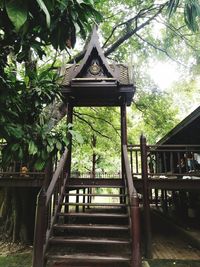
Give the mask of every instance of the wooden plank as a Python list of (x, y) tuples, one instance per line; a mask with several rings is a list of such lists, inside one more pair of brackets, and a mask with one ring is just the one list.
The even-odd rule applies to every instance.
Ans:
[(71, 229), (78, 230), (82, 229), (85, 230), (118, 230), (116, 231), (123, 230), (128, 230), (131, 228), (128, 226), (122, 225), (118, 225), (94, 224), (55, 224), (54, 227), (54, 229)]
[(64, 205), (77, 206), (95, 206), (93, 207), (97, 206), (97, 207), (101, 206), (116, 207), (124, 207), (128, 206), (127, 204), (115, 203), (87, 203), (77, 202), (79, 203), (73, 202), (69, 202), (68, 203), (64, 203), (60, 204), (64, 206)]
[(124, 214), (110, 213), (89, 213), (83, 212), (85, 213), (78, 212), (80, 213), (69, 212), (71, 213), (60, 213), (56, 214), (59, 216), (74, 217), (97, 217), (114, 218), (127, 218), (128, 216), (128, 214)]
[(66, 263), (84, 262), (91, 263), (99, 262), (103, 263), (109, 263), (114, 262), (118, 263), (123, 262), (129, 262), (130, 260), (130, 258), (129, 257), (125, 257), (113, 255), (105, 255), (99, 254), (101, 255), (96, 254), (92, 255), (87, 253), (88, 254), (82, 254), (78, 253), (76, 254), (58, 255), (48, 255), (47, 253), (46, 257), (50, 260), (56, 261), (61, 260), (65, 262)]
[(126, 194), (105, 194), (89, 193), (90, 194), (86, 193), (87, 194), (82, 193), (76, 194), (78, 193), (66, 193), (63, 195), (68, 196), (75, 196), (79, 195), (80, 196), (85, 196), (100, 197), (125, 197), (128, 195)]
[(104, 178), (106, 179), (99, 178), (95, 179), (89, 178), (71, 178), (67, 180), (69, 181), (68, 182), (67, 187), (79, 188), (92, 187), (103, 187), (107, 188), (114, 187), (124, 187), (124, 181), (121, 179), (110, 179)]
[(64, 236), (62, 237), (54, 237), (50, 238), (49, 242), (55, 244), (55, 243), (58, 244), (102, 244), (104, 245), (109, 244), (107, 245), (113, 244), (111, 245), (118, 244), (130, 244), (130, 240), (125, 239), (113, 238), (103, 238), (97, 237), (99, 238), (93, 237), (74, 237)]
[[(188, 190), (199, 190), (200, 188), (200, 179), (178, 179), (164, 178), (160, 179), (152, 178), (150, 179), (148, 179), (148, 188), (153, 189), (157, 189), (176, 190), (183, 190), (181, 189)], [(142, 189), (142, 180), (140, 179), (134, 179), (134, 184), (137, 190), (138, 189)]]
[(44, 175), (43, 175), (40, 177), (35, 178), (29, 177), (20, 177), (4, 178), (0, 178), (0, 187), (36, 187), (40, 188), (43, 184), (44, 179)]

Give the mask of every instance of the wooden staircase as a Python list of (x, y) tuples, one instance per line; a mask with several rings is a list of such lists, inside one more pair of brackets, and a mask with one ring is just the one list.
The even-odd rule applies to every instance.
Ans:
[(122, 179), (90, 179), (72, 178), (68, 180), (62, 202), (60, 206), (50, 239), (48, 248), (45, 256), (48, 267), (65, 266), (96, 266), (130, 266), (131, 244), (129, 218), (126, 201), (125, 186)]
[(124, 267), (128, 266), (133, 267), (141, 267), (140, 244), (139, 209), (139, 202), (137, 193), (134, 187), (129, 165), (126, 145), (123, 151), (125, 173), (123, 175), (124, 179), (76, 178), (69, 178), (65, 170), (68, 157), (67, 148), (62, 157), (47, 189), (43, 187), (38, 196), (33, 257), (33, 267), (48, 267), (87, 266)]

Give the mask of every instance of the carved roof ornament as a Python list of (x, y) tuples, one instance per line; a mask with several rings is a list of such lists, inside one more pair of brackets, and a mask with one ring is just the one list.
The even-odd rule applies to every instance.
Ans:
[(78, 67), (79, 68), (75, 68), (72, 75), (72, 79), (77, 78), (85, 77), (88, 69), (90, 73), (94, 75), (98, 75), (100, 72), (105, 74), (100, 76), (104, 76), (108, 78), (112, 78), (116, 80), (118, 80), (117, 70), (115, 69), (111, 69), (111, 68), (108, 63), (106, 58), (100, 45), (99, 38), (97, 32), (97, 26), (95, 25), (93, 29), (89, 43), (86, 46), (86, 52), (84, 57), (81, 63)]
[(66, 66), (61, 88), (62, 93), (66, 100), (71, 102), (75, 106), (120, 106), (124, 100), (128, 105), (130, 105), (135, 91), (135, 86), (130, 78), (128, 66), (120, 63), (108, 63), (100, 44), (97, 32), (97, 27), (95, 26), (88, 42), (85, 47), (85, 55), (81, 62), (72, 64)]

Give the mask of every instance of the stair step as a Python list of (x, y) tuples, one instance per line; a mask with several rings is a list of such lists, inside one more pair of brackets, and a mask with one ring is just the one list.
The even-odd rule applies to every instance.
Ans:
[(84, 178), (85, 179), (77, 178), (71, 178), (67, 180), (69, 181), (68, 182), (66, 188), (71, 188), (75, 189), (82, 188), (124, 188), (124, 181), (121, 179), (94, 179), (88, 178), (90, 179)]
[(99, 254), (100, 255), (92, 254), (76, 254), (58, 255), (48, 255), (47, 253), (46, 257), (50, 260), (55, 261), (61, 261), (67, 264), (72, 263), (113, 263), (123, 263), (131, 261), (129, 257), (125, 257), (113, 255), (109, 255)]
[(50, 243), (53, 244), (102, 244), (106, 245), (113, 244), (121, 244), (125, 245), (126, 244), (130, 244), (130, 240), (124, 239), (103, 238), (87, 237), (74, 237), (64, 236), (62, 237), (51, 237), (49, 240)]
[(68, 184), (66, 188), (70, 190), (80, 189), (85, 188), (124, 188), (124, 186), (122, 185), (115, 185), (109, 184), (111, 185), (107, 184), (104, 185), (100, 184), (73, 184), (75, 185), (71, 184)]
[(81, 212), (77, 213), (75, 212), (71, 212), (69, 213), (60, 213), (56, 214), (59, 216), (74, 217), (97, 217), (114, 218), (128, 218), (128, 214), (123, 214), (119, 213), (121, 214), (113, 213), (91, 213)]
[(77, 193), (66, 193), (63, 195), (68, 196), (82, 196), (82, 197), (86, 196), (97, 197), (125, 197), (128, 195), (126, 194), (102, 194), (90, 193), (92, 194), (88, 193), (87, 194), (79, 193), (81, 194)]
[(127, 226), (121, 225), (117, 225), (95, 224), (55, 224), (54, 227), (54, 229), (74, 229), (81, 230), (79, 229), (92, 230), (124, 230), (129, 230), (129, 227)]
[(67, 203), (63, 203), (60, 205), (65, 205), (65, 206), (69, 205), (74, 206), (95, 206), (93, 207), (98, 206), (102, 206), (106, 207), (104, 206), (113, 207), (124, 207), (128, 206), (127, 204), (113, 203), (81, 203), (69, 202)]

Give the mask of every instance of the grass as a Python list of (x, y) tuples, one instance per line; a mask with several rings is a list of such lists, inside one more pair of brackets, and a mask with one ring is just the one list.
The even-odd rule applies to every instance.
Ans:
[(29, 253), (25, 252), (27, 253), (22, 253), (13, 255), (5, 256), (0, 256), (0, 267), (31, 267), (32, 256), (30, 252)]
[[(6, 256), (0, 256), (0, 267), (31, 267), (32, 257), (31, 253), (29, 252), (25, 252), (27, 253), (22, 253)], [(153, 260), (149, 260), (148, 262), (150, 267), (200, 267), (200, 260), (165, 260), (155, 259)]]
[(200, 267), (200, 260), (161, 260), (158, 259), (154, 260), (149, 260), (148, 262), (150, 266), (151, 267)]

